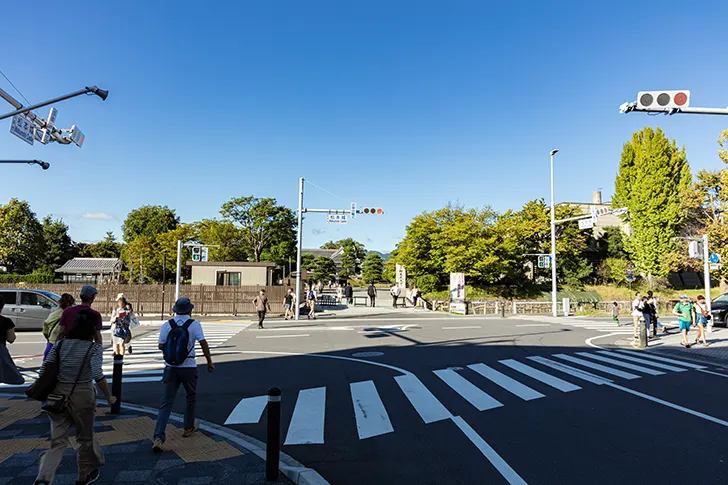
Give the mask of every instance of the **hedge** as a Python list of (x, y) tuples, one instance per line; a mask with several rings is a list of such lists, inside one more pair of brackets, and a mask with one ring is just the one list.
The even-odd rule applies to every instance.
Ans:
[(50, 284), (54, 283), (54, 274), (34, 273), (29, 275), (7, 274), (0, 274), (0, 284), (15, 284), (19, 283), (38, 284)]

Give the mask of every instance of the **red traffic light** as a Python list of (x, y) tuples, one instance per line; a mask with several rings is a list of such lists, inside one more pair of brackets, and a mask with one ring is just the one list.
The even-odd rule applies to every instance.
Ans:
[(376, 211), (376, 213), (381, 215), (382, 213), (383, 215), (383, 209), (381, 208), (377, 208)]
[(657, 91), (639, 92), (637, 102), (638, 108), (646, 110), (663, 111), (666, 109), (684, 108), (689, 106), (690, 96), (690, 91), (686, 90), (674, 90), (672, 91)]
[(362, 212), (365, 214), (375, 214), (379, 215), (383, 214), (383, 209), (381, 208), (364, 208)]

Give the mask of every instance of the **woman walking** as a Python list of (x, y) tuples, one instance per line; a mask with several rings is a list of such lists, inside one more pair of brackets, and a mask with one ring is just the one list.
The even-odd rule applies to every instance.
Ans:
[(707, 347), (709, 345), (706, 338), (706, 327), (708, 324), (708, 319), (710, 315), (704, 295), (698, 295), (695, 310), (695, 317), (698, 330), (698, 335), (695, 341), (696, 346), (698, 344), (702, 336), (703, 346)]
[(58, 367), (57, 383), (51, 395), (64, 396), (67, 404), (60, 412), (48, 412), (51, 426), (51, 441), (49, 450), (41, 454), (39, 471), (34, 485), (48, 485), (52, 483), (57, 469), (69, 444), (69, 438), (75, 428), (78, 477), (76, 484), (83, 485), (96, 481), (99, 477), (99, 469), (104, 463), (104, 458), (93, 431), (96, 412), (96, 394), (93, 383), (95, 381), (109, 403), (113, 404), (116, 399), (111, 396), (102, 368), (103, 349), (101, 345), (94, 343), (95, 331), (95, 320), (88, 310), (82, 310), (79, 314), (65, 339), (58, 342), (52, 349), (41, 367), (41, 376), (49, 363), (56, 363)]
[(59, 333), (61, 329), (58, 324), (63, 311), (67, 308), (75, 304), (75, 299), (71, 294), (63, 293), (59, 302), (59, 308), (50, 313), (46, 320), (44, 322), (42, 331), (43, 335), (47, 340), (47, 344), (44, 351), (43, 360), (46, 360), (48, 354), (57, 341)]
[[(12, 344), (16, 338), (13, 321), (6, 317), (0, 315), (0, 383), (15, 385), (20, 385), (24, 383), (24, 378), (19, 372), (13, 361), (7, 348), (7, 344)], [(4, 298), (0, 297), (0, 314), (5, 304)]]
[(127, 300), (124, 293), (117, 294), (117, 307), (111, 317), (111, 325), (112, 341), (114, 348), (114, 353), (118, 355), (125, 355), (126, 351), (132, 355), (132, 346), (125, 347), (132, 340), (132, 334), (131, 330), (138, 326), (138, 321), (133, 312), (131, 304)]

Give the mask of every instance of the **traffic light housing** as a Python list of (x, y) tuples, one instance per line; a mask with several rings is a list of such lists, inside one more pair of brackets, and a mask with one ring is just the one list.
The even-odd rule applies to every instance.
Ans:
[(662, 110), (686, 108), (689, 106), (690, 98), (690, 91), (686, 90), (674, 90), (670, 91), (643, 91), (638, 93), (637, 104), (638, 109), (660, 111)]
[(383, 209), (381, 208), (365, 208), (361, 211), (365, 214), (370, 214), (375, 215), (373, 214), (379, 215), (383, 214)]
[(202, 248), (199, 246), (194, 246), (192, 249), (192, 260), (195, 261), (201, 261), (201, 253)]

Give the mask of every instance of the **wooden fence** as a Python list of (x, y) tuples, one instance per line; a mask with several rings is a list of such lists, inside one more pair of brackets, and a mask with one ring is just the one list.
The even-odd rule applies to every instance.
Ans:
[[(180, 289), (181, 296), (188, 297), (195, 305), (195, 315), (227, 315), (254, 314), (256, 310), (252, 302), (260, 290), (265, 288), (273, 313), (282, 312), (281, 306), (287, 286), (226, 286), (182, 285)], [(110, 315), (116, 306), (116, 298), (119, 293), (123, 293), (138, 315), (169, 314), (174, 303), (175, 289), (174, 285), (145, 285), (123, 284), (104, 284), (96, 286), (99, 292), (93, 307), (104, 315)], [(57, 294), (68, 293), (77, 299), (83, 285), (79, 284), (0, 284), (0, 287), (19, 287), (50, 291)]]

